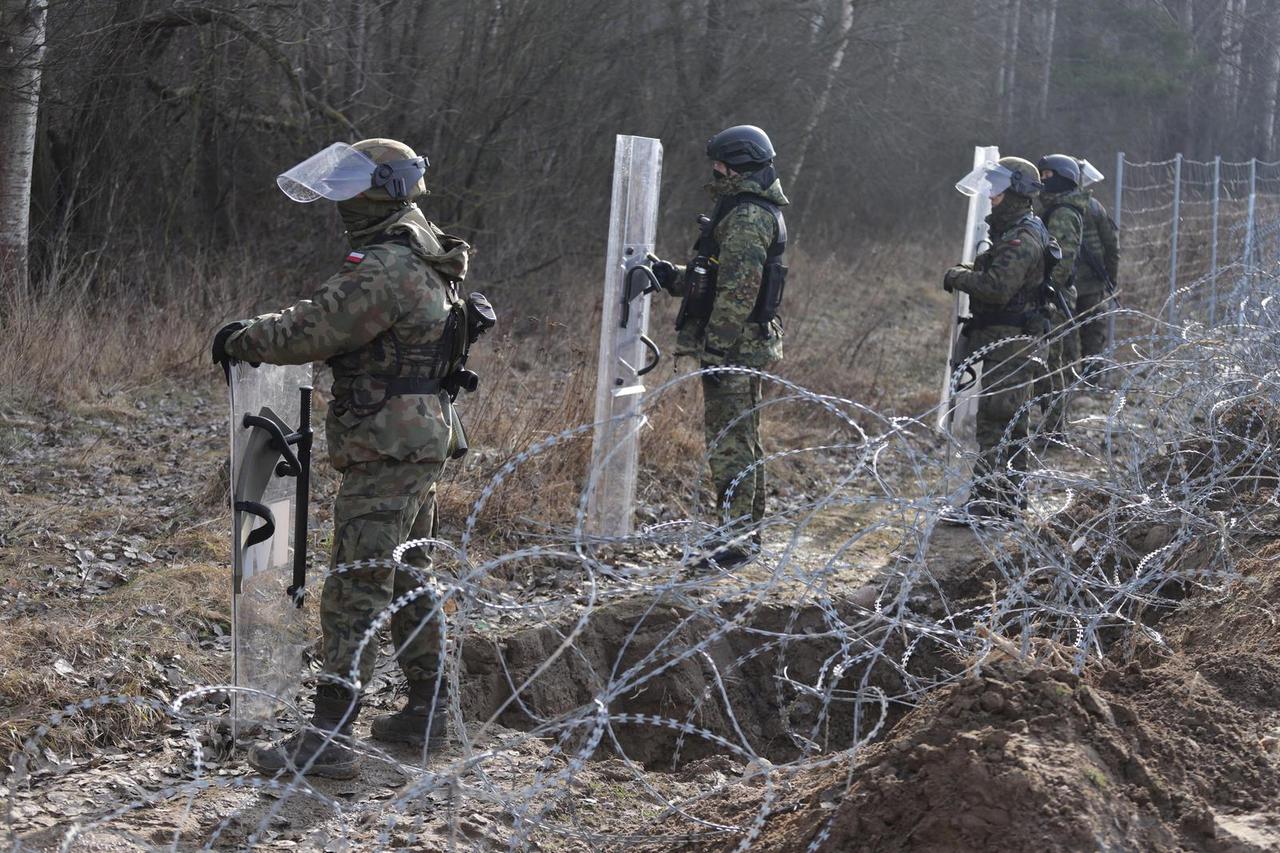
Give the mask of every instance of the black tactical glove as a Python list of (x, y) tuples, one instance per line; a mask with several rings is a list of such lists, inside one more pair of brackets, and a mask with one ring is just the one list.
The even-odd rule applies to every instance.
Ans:
[(968, 268), (964, 266), (954, 266), (945, 273), (943, 281), (943, 290), (952, 294), (955, 290), (955, 281), (963, 274), (969, 272)]
[[(230, 378), (230, 365), (238, 361), (226, 352), (225, 347), (227, 340), (235, 333), (250, 325), (250, 321), (244, 320), (237, 320), (226, 324), (218, 330), (214, 337), (211, 349), (212, 361), (222, 367), (229, 384)], [(260, 363), (251, 363), (255, 368)]]
[(659, 259), (654, 256), (650, 255), (650, 268), (660, 287), (673, 295), (677, 295), (680, 274), (678, 268), (669, 261)]

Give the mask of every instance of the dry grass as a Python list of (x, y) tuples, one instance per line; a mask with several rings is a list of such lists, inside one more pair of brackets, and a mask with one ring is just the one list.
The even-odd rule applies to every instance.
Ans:
[[(147, 536), (153, 548), (170, 547), (181, 557), (157, 562), (129, 583), (87, 601), (51, 590), (36, 566), (57, 559), (57, 545), (0, 549), (6, 592), (23, 591), (38, 608), (5, 617), (0, 657), (0, 741), (14, 747), (51, 712), (69, 703), (105, 694), (170, 695), (154, 663), (181, 659), (181, 669), (199, 683), (216, 683), (226, 678), (224, 655), (201, 649), (194, 637), (228, 621), (222, 515), (225, 487), (219, 436), (206, 432), (192, 461), (191, 488), (176, 499), (185, 522)], [(223, 267), (217, 272), (158, 273), (122, 295), (104, 297), (87, 284), (47, 289), (32, 299), (9, 298), (0, 308), (0, 424), (42, 425), (54, 414), (64, 430), (87, 429), (81, 422), (92, 418), (130, 430), (155, 428), (134, 403), (175, 388), (216, 400), (222, 393), (220, 375), (206, 360), (210, 331), (226, 318), (248, 314), (252, 297), (238, 283), (267, 278), (258, 272)], [(904, 412), (928, 406), (945, 355), (941, 352), (947, 301), (935, 284), (947, 253), (869, 244), (849, 256), (796, 252), (789, 292), (787, 358), (778, 372), (809, 388)], [(599, 315), (596, 283), (566, 284), (562, 304), (503, 303), (500, 333), (478, 346), (472, 365), (483, 376), (480, 392), (461, 403), (474, 452), (449, 471), (440, 499), (447, 530), (456, 531), (498, 468), (536, 443), (593, 419), (597, 328), (591, 321), (576, 326), (563, 304), (585, 304), (587, 316)], [(536, 525), (571, 521), (589, 463), (591, 435), (588, 431), (554, 450), (531, 458), (496, 488), (479, 519), (481, 536), (505, 541)], [(700, 387), (687, 382), (652, 405), (642, 443), (642, 489), (649, 504), (668, 503), (681, 515), (692, 510), (703, 456)], [(9, 496), (14, 540), (42, 530), (89, 542), (108, 521), (99, 511), (69, 512), (63, 487), (51, 482), (43, 489)], [(97, 709), (78, 724), (59, 728), (47, 741), (59, 754), (130, 741), (157, 722), (153, 714), (137, 708)], [(830, 427), (813, 419), (813, 408), (772, 409), (766, 420), (770, 446), (786, 446)], [(64, 461), (74, 473), (112, 465), (136, 452), (105, 433), (72, 450)], [(674, 349), (674, 299), (655, 302), (652, 332), (667, 353)], [(316, 478), (317, 546), (336, 479), (322, 462)], [(807, 473), (791, 465), (774, 473), (801, 483)], [(669, 358), (654, 377), (659, 383), (675, 375)], [(76, 671), (71, 677), (54, 670), (59, 658)], [(9, 436), (0, 428), (0, 451), (10, 456)]]

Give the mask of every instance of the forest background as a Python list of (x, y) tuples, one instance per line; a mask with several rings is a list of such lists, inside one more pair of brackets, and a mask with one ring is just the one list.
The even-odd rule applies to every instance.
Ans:
[(184, 299), (199, 312), (218, 294), (200, 282), (228, 275), (243, 289), (282, 295), (332, 268), (340, 230), (330, 205), (298, 209), (275, 189), (274, 175), (331, 141), (383, 135), (404, 139), (430, 158), (428, 215), (477, 247), (474, 276), (508, 304), (551, 293), (595, 293), (605, 232), (614, 133), (660, 137), (666, 146), (660, 245), (667, 254), (683, 254), (708, 170), (701, 144), (716, 130), (733, 123), (761, 124), (775, 139), (797, 243), (810, 253), (833, 253), (849, 265), (871, 239), (926, 243), (964, 210), (950, 184), (968, 169), (972, 145), (990, 142), (1027, 157), (1062, 150), (1086, 156), (1107, 170), (1119, 148), (1140, 159), (1185, 155), (1275, 158), (1280, 72), (1280, 0), (486, 0), (441, 3), (436, 0), (0, 0), (0, 245), (6, 292), (57, 290), (72, 280), (98, 298), (144, 292), (173, 277), (188, 283)]

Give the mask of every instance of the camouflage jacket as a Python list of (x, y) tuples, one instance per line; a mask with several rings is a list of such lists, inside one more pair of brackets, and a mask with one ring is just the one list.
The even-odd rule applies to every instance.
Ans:
[(1040, 290), (1043, 283), (1046, 243), (1029, 207), (996, 213), (986, 217), (992, 242), (991, 248), (979, 255), (972, 266), (957, 269), (949, 278), (954, 288), (969, 295), (971, 312), (976, 321), (969, 336), (975, 346), (1030, 330), (1028, 323), (1039, 312), (1041, 299)]
[(330, 460), (339, 471), (357, 463), (385, 460), (444, 462), (456, 445), (460, 424), (446, 393), (389, 395), (388, 381), (395, 377), (426, 379), (442, 377), (454, 367), (445, 329), (462, 321), (455, 318), (466, 303), (457, 290), (467, 271), (468, 246), (429, 223), (416, 206), (411, 204), (380, 228), (378, 234), (348, 255), (340, 271), (321, 286), (314, 295), (278, 313), (262, 315), (227, 341), (226, 352), (238, 360), (297, 365), (326, 359), (334, 371), (333, 396), (326, 423)]
[[(726, 364), (765, 368), (783, 357), (781, 320), (776, 318), (766, 326), (746, 322), (754, 308), (761, 284), (767, 252), (777, 236), (777, 224), (772, 214), (757, 204), (738, 204), (717, 226), (714, 235), (719, 245), (716, 297), (709, 320), (691, 320), (678, 334), (677, 355), (691, 355), (710, 365)], [(777, 179), (767, 188), (736, 175), (719, 177), (706, 187), (714, 200), (743, 193), (756, 194), (780, 207), (789, 203)]]
[(1076, 271), (1077, 292), (1096, 294), (1106, 289), (1106, 281), (1098, 275), (1094, 268), (1095, 263), (1103, 269), (1113, 285), (1117, 281), (1119, 257), (1118, 228), (1103, 205), (1088, 192), (1089, 198), (1084, 224), (1081, 254)]
[(1050, 233), (1058, 243), (1062, 251), (1062, 258), (1052, 271), (1052, 283), (1067, 299), (1073, 310), (1076, 302), (1075, 276), (1078, 272), (1078, 260), (1089, 203), (1089, 195), (1086, 191), (1077, 189), (1062, 193), (1041, 194), (1038, 205), (1041, 216)]

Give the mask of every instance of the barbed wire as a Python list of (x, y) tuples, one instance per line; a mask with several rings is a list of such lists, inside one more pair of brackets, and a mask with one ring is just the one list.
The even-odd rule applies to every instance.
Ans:
[[(1280, 532), (1274, 465), (1280, 426), (1280, 249), (1280, 218), (1268, 213), (1219, 233), (1222, 263), (1165, 291), (1170, 270), (1126, 264), (1118, 304), (1101, 314), (1120, 330), (1087, 376), (1071, 366), (1053, 392), (1029, 390), (1021, 412), (1034, 417), (1063, 394), (1074, 398), (1077, 412), (1066, 438), (1004, 433), (1002, 458), (1026, 454), (1025, 513), (996, 521), (967, 515), (956, 486), (974, 487), (972, 439), (937, 429), (938, 408), (911, 416), (876, 411), (852, 399), (812, 391), (771, 372), (735, 367), (710, 368), (670, 379), (647, 393), (653, 407), (705, 376), (752, 376), (770, 390), (753, 415), (822, 427), (823, 439), (773, 450), (761, 465), (804, 470), (804, 485), (775, 496), (770, 512), (756, 525), (730, 519), (732, 498), (755, 471), (742, 470), (715, 503), (612, 539), (586, 533), (586, 494), (572, 522), (540, 530), (537, 544), (487, 555), (476, 539), (481, 512), (518, 470), (584, 440), (594, 425), (574, 425), (516, 454), (496, 470), (470, 510), (457, 543), (438, 538), (408, 541), (385, 559), (337, 566), (336, 574), (382, 569), (408, 573), (422, 585), (394, 599), (362, 637), (347, 674), (332, 681), (359, 690), (359, 657), (396, 613), (424, 604), (416, 632), (444, 619), (449, 639), (435, 675), (444, 684), (452, 746), (404, 750), (352, 738), (362, 768), (391, 770), (404, 780), (388, 795), (348, 799), (292, 768), (272, 778), (215, 774), (238, 760), (210, 755), (207, 736), (223, 717), (213, 698), (239, 692), (272, 701), (286, 729), (306, 716), (294, 695), (276, 696), (228, 684), (200, 686), (168, 702), (120, 695), (87, 700), (50, 715), (14, 754), (6, 791), (5, 836), (15, 850), (48, 845), (18, 807), (58, 783), (41, 758), (51, 735), (109, 707), (143, 707), (181, 734), (187, 751), (185, 778), (115, 802), (101, 789), (96, 813), (59, 827), (58, 849), (90, 848), (110, 836), (141, 847), (251, 847), (269, 837), (278, 815), (302, 802), (323, 816), (330, 837), (361, 849), (436, 843), (467, 846), (466, 816), (483, 812), (503, 819), (493, 843), (519, 850), (553, 838), (593, 847), (629, 844), (679, 846), (719, 839), (746, 851), (759, 837), (786, 787), (802, 773), (843, 765), (849, 785), (861, 752), (930, 692), (979, 668), (1009, 642), (1026, 658), (1054, 649), (1076, 671), (1135, 633), (1161, 642), (1143, 612), (1181, 606), (1190, 588), (1218, 596), (1238, 574), (1234, 556), (1249, 537)], [(579, 812), (575, 793), (596, 784), (605, 758), (639, 804), (627, 828)], [(755, 561), (732, 572), (703, 563), (721, 542), (755, 536), (762, 542)], [(533, 564), (558, 573), (565, 593), (550, 597), (505, 579), (507, 566)], [(1124, 210), (1126, 236), (1171, 226), (1173, 203)], [(1009, 351), (1043, 365), (1044, 339), (1022, 336), (997, 342), (970, 361)], [(136, 814), (174, 808), (164, 844), (135, 830)], [(759, 785), (753, 811), (725, 814), (714, 806), (736, 786)], [(735, 772), (679, 777), (679, 769), (719, 755)], [(1212, 289), (1233, 307), (1211, 323), (1200, 308)], [(432, 572), (405, 562), (409, 551), (431, 549)], [(1203, 252), (1210, 235), (1192, 228), (1183, 247)], [(193, 817), (204, 803), (218, 818), (192, 830)], [(815, 851), (829, 835), (829, 820), (807, 846)], [(704, 450), (703, 467), (732, 424)], [(1151, 247), (1126, 243), (1130, 259)], [(1126, 167), (1166, 170), (1170, 161)]]

